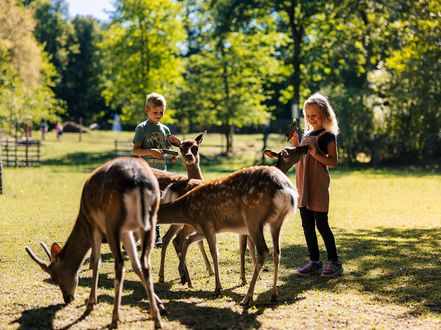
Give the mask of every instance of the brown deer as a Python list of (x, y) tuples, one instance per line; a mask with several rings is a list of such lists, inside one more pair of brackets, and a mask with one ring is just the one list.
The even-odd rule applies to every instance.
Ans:
[[(164, 191), (169, 186), (173, 184), (175, 188), (171, 190), (177, 194), (182, 195), (186, 192), (191, 189), (192, 185), (188, 185), (189, 179), (196, 179), (201, 180), (203, 179), (199, 163), (200, 163), (199, 146), (202, 142), (207, 132), (206, 130), (193, 139), (187, 139), (182, 141), (175, 136), (170, 134), (167, 137), (171, 144), (179, 148), (187, 171), (187, 177), (179, 174), (157, 170), (154, 171), (159, 183), (161, 190)], [(172, 238), (177, 235), (173, 242), (177, 254), (179, 255), (180, 241), (190, 233), (194, 232), (194, 227), (187, 225), (179, 225), (175, 224), (170, 226), (163, 238), (161, 253), (161, 259), (159, 275), (159, 282), (164, 282), (164, 267), (167, 248)], [(212, 275), (213, 271), (204, 248), (202, 240), (198, 244), (208, 273)], [(166, 199), (173, 198), (177, 198), (168, 190)]]
[[(181, 142), (178, 138), (173, 135), (168, 135), (168, 139), (172, 144), (180, 149), (188, 175), (187, 179), (178, 178), (173, 181), (163, 192), (161, 199), (161, 203), (170, 203), (186, 193), (201, 183), (203, 179), (202, 173), (200, 167), (200, 163), (199, 146), (208, 131), (204, 131), (194, 139), (188, 139)], [(164, 283), (164, 270), (166, 251), (171, 239), (175, 236), (173, 242), (177, 255), (181, 255), (182, 246), (187, 236), (195, 232), (195, 228), (190, 225), (179, 225), (175, 224), (170, 226), (163, 238), (163, 244), (161, 252), (161, 259), (159, 275), (159, 282)], [(241, 275), (242, 285), (246, 284), (244, 258), (247, 241), (246, 236), (240, 236), (241, 248)], [(182, 284), (188, 283), (189, 288), (193, 286), (184, 259), (184, 263), (181, 263), (179, 268)], [(214, 274), (204, 248), (203, 243), (200, 239), (198, 245), (204, 260), (207, 271), (210, 275)], [(250, 252), (255, 264), (255, 258), (254, 245), (248, 241)], [(161, 181), (157, 175), (157, 177), (161, 187)], [(166, 177), (163, 173), (159, 175)]]
[[(67, 305), (73, 300), (79, 277), (79, 272), (88, 251), (92, 249), (91, 257), (93, 266), (93, 274), (90, 294), (87, 305), (87, 310), (92, 310), (97, 301), (98, 272), (101, 246), (102, 242), (108, 242), (115, 261), (115, 296), (112, 320), (112, 327), (116, 327), (120, 318), (120, 307), (124, 276), (124, 264), (121, 248), (121, 240), (130, 258), (133, 269), (140, 278), (147, 294), (150, 306), (150, 313), (156, 328), (162, 328), (160, 313), (165, 311), (163, 304), (154, 291), (150, 265), (150, 255), (153, 248), (157, 210), (159, 205), (160, 195), (158, 183), (147, 162), (140, 158), (123, 157), (112, 160), (98, 167), (87, 180), (83, 188), (79, 212), (73, 229), (63, 248), (54, 242), (50, 250), (42, 243), (43, 248), (50, 259), (50, 263), (46, 263), (37, 257), (29, 247), (25, 248), (30, 257), (46, 272), (50, 274), (51, 278), (61, 289), (64, 301)], [(138, 258), (135, 236), (141, 237), (141, 259)]]
[[(271, 158), (276, 158), (277, 162), (275, 166), (281, 170), (286, 174), (292, 166), (300, 160), (301, 156), (305, 154), (308, 150), (307, 146), (301, 146), (296, 148), (292, 147), (287, 147), (278, 152), (268, 149), (264, 150), (264, 154)], [(180, 257), (179, 269), (181, 276), (181, 282), (185, 283), (186, 278), (191, 288), (191, 281), (185, 261), (186, 253), (189, 245), (199, 239), (203, 239), (203, 236), (199, 235), (186, 239), (192, 232), (187, 231), (184, 237), (179, 242), (180, 247), (175, 247)], [(161, 200), (161, 204), (172, 202), (201, 183), (203, 182), (199, 180), (192, 180), (184, 185), (181, 183), (176, 183), (169, 186)], [(254, 244), (249, 240), (247, 235), (240, 235), (239, 239), (240, 249), (240, 278), (243, 286), (246, 284), (245, 269), (245, 254), (246, 246), (248, 245), (254, 264), (256, 265)], [(170, 194), (174, 197), (169, 197)], [(177, 191), (181, 193), (176, 193)]]
[[(182, 223), (192, 225), (197, 231), (188, 237), (188, 242), (206, 237), (213, 260), (216, 280), (215, 294), (219, 295), (222, 289), (220, 280), (216, 236), (220, 232), (234, 232), (249, 236), (254, 244), (257, 252), (257, 260), (248, 292), (239, 304), (247, 306), (252, 300), (255, 285), (269, 252), (264, 238), (263, 229), (267, 224), (270, 228), (274, 249), (274, 279), (271, 297), (274, 301), (277, 296), (277, 279), (280, 260), (280, 232), (284, 219), (290, 210), (296, 210), (297, 194), (296, 189), (287, 176), (277, 168), (268, 166), (256, 166), (237, 171), (224, 177), (201, 184), (172, 203), (161, 205), (158, 214), (158, 223)], [(184, 244), (181, 259), (185, 259), (186, 249)]]

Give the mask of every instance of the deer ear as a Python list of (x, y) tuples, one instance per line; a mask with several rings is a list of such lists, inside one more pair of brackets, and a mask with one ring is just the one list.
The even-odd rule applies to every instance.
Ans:
[(270, 158), (274, 158), (277, 159), (279, 155), (280, 154), (274, 151), (269, 149), (265, 149), (264, 152), (265, 155)]
[(51, 255), (54, 256), (58, 254), (61, 250), (61, 248), (59, 244), (57, 243), (53, 243), (51, 247)]
[(199, 146), (200, 144), (203, 140), (203, 139), (205, 136), (207, 132), (207, 130), (203, 130), (205, 131), (203, 132), (196, 137), (195, 140), (196, 141)]
[(172, 145), (178, 147), (179, 149), (181, 145), (181, 141), (175, 136), (171, 134), (168, 134), (167, 137), (168, 140)]

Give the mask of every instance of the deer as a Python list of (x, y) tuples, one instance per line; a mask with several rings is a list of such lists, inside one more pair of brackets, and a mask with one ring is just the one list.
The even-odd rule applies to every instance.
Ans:
[[(277, 159), (276, 167), (286, 174), (294, 164), (298, 162), (300, 159), (308, 150), (307, 146), (301, 146), (297, 147), (285, 147), (279, 153), (270, 149), (265, 149), (264, 154), (268, 157)], [(204, 239), (201, 235), (192, 237), (191, 240), (186, 238), (192, 233), (186, 232), (184, 237), (179, 240), (180, 248), (175, 247), (178, 252), (179, 249), (180, 260), (179, 269), (181, 276), (181, 282), (184, 284), (186, 280), (192, 288), (191, 281), (185, 261), (186, 253), (189, 245), (199, 239)], [(190, 180), (184, 185), (177, 182), (169, 186), (161, 199), (161, 204), (169, 203), (174, 201), (180, 196), (194, 188), (203, 182), (200, 180)], [(240, 277), (242, 285), (246, 285), (247, 283), (245, 273), (245, 255), (247, 244), (253, 259), (253, 264), (256, 265), (254, 244), (248, 240), (248, 235), (239, 235), (240, 255)]]
[[(291, 210), (295, 212), (298, 196), (297, 191), (293, 184), (285, 174), (277, 168), (272, 166), (255, 166), (236, 171), (224, 177), (200, 184), (172, 203), (161, 204), (158, 213), (158, 223), (163, 224), (179, 223), (191, 225), (197, 230), (188, 237), (188, 243), (205, 237), (208, 243), (214, 266), (215, 276), (215, 295), (219, 296), (222, 291), (220, 279), (216, 235), (220, 232), (233, 232), (249, 236), (255, 247), (257, 253), (256, 262), (249, 288), (246, 294), (240, 302), (240, 306), (249, 306), (252, 301), (255, 285), (269, 252), (263, 233), (264, 226), (269, 225), (274, 248), (274, 276), (271, 297), (272, 302), (277, 299), (277, 280), (280, 261), (280, 233), (285, 217)], [(183, 248), (181, 260), (185, 259), (187, 243)]]
[[(179, 148), (187, 171), (187, 176), (175, 173), (154, 169), (154, 173), (158, 180), (160, 188), (162, 192), (166, 191), (168, 186), (175, 185), (174, 191), (179, 194), (182, 194), (190, 189), (191, 185), (187, 185), (190, 179), (195, 179), (202, 180), (202, 175), (199, 163), (200, 163), (199, 146), (202, 142), (207, 132), (206, 130), (193, 139), (186, 139), (182, 141), (172, 134), (167, 135), (167, 138), (172, 145)], [(170, 226), (163, 238), (163, 242), (161, 252), (161, 258), (159, 274), (159, 282), (164, 283), (164, 267), (167, 248), (172, 239), (176, 234), (176, 238), (172, 241), (179, 256), (179, 241), (189, 233), (191, 233), (195, 230), (190, 226), (180, 225), (175, 225)], [(208, 274), (210, 275), (214, 274), (203, 245), (202, 241), (198, 243)], [(170, 198), (170, 194), (165, 198)]]
[[(179, 148), (186, 168), (188, 177), (184, 179), (173, 176), (173, 181), (163, 190), (163, 194), (161, 198), (161, 203), (167, 203), (171, 202), (192, 189), (201, 183), (203, 179), (202, 173), (200, 167), (200, 161), (199, 146), (208, 131), (204, 131), (194, 139), (188, 139), (181, 142), (176, 136), (170, 134), (167, 137), (171, 144)], [(191, 225), (182, 225), (172, 224), (163, 237), (163, 243), (161, 253), (161, 259), (159, 275), (159, 282), (164, 283), (164, 270), (166, 251), (171, 239), (175, 236), (173, 242), (177, 255), (181, 256), (181, 247), (187, 236), (193, 233), (195, 230)], [(246, 285), (245, 270), (245, 252), (247, 241), (246, 236), (240, 236), (241, 256), (241, 275), (242, 285)], [(189, 287), (193, 287), (185, 262), (180, 265), (179, 270), (182, 284), (187, 283)], [(214, 274), (204, 248), (203, 242), (200, 240), (198, 244), (205, 263), (206, 268), (209, 275)], [(248, 241), (248, 248), (255, 264), (254, 245)], [(169, 180), (164, 173), (168, 172), (161, 171), (157, 177), (161, 187), (161, 181), (160, 177), (164, 177), (164, 181)]]
[[(60, 247), (57, 243), (52, 244), (50, 251), (45, 243), (41, 242), (43, 248), (50, 260), (48, 264), (36, 256), (29, 246), (25, 247), (26, 252), (43, 270), (49, 274), (53, 282), (58, 285), (61, 290), (65, 304), (73, 301), (79, 278), (80, 269), (88, 252), (92, 249), (91, 256), (93, 271), (91, 289), (87, 304), (87, 311), (92, 311), (97, 301), (98, 271), (100, 261), (100, 251), (102, 242), (108, 242), (115, 261), (115, 296), (111, 327), (117, 327), (120, 317), (120, 308), (124, 277), (124, 262), (121, 250), (122, 243), (130, 259), (134, 271), (141, 280), (149, 300), (150, 314), (153, 319), (155, 328), (162, 328), (161, 314), (165, 313), (164, 305), (154, 291), (150, 265), (151, 253), (154, 243), (156, 216), (160, 200), (160, 193), (158, 182), (146, 161), (136, 157), (122, 157), (108, 161), (96, 169), (85, 182), (82, 192), (79, 212), (74, 226), (64, 246)], [(135, 236), (141, 238), (141, 259), (138, 258)]]

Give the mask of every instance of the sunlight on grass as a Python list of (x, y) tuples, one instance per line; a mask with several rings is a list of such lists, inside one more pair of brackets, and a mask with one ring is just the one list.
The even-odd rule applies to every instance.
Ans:
[[(172, 246), (167, 251), (165, 283), (158, 283), (160, 250), (153, 250), (152, 265), (156, 292), (164, 301), (169, 312), (165, 325), (169, 329), (208, 328), (253, 328), (276, 329), (299, 328), (407, 328), (430, 329), (441, 328), (441, 288), (439, 278), (441, 266), (441, 202), (438, 191), (441, 184), (439, 174), (393, 170), (358, 170), (336, 169), (331, 171), (331, 208), (329, 217), (345, 270), (344, 276), (336, 279), (298, 278), (294, 271), (308, 258), (298, 212), (287, 217), (282, 232), (282, 257), (278, 280), (279, 295), (278, 304), (269, 304), (274, 268), (271, 254), (256, 286), (255, 301), (250, 310), (243, 310), (237, 303), (249, 287), (240, 285), (238, 235), (225, 233), (218, 235), (221, 279), (225, 294), (219, 298), (213, 298), (214, 278), (207, 275), (201, 256), (196, 246), (190, 246), (188, 264), (195, 288), (188, 288), (180, 284), (177, 269), (178, 260)], [(66, 134), (57, 142), (52, 135), (42, 146), (42, 166), (38, 168), (3, 168), (4, 194), (0, 196), (0, 307), (0, 328), (103, 328), (109, 326), (113, 305), (114, 290), (113, 285), (114, 271), (113, 260), (107, 246), (103, 247), (103, 261), (100, 271), (97, 307), (90, 315), (83, 316), (92, 273), (86, 266), (81, 271), (76, 300), (69, 306), (63, 306), (61, 294), (44, 273), (25, 253), (24, 246), (29, 245), (41, 258), (46, 257), (39, 245), (39, 241), (64, 243), (72, 228), (79, 208), (81, 190), (85, 180), (94, 168), (114, 155), (114, 139), (131, 141), (132, 133), (93, 132), (82, 136), (82, 142), (78, 142), (78, 134)], [(236, 154), (230, 158), (219, 158), (221, 136), (209, 133), (201, 146), (203, 172), (207, 180), (221, 176), (239, 168), (259, 163), (261, 159), (261, 135), (236, 136)], [(138, 329), (152, 326), (151, 318), (146, 311), (147, 299), (140, 283), (128, 262), (121, 309), (122, 329)], [(270, 135), (269, 147), (278, 150), (284, 144), (282, 136)], [(249, 283), (253, 269), (251, 258), (247, 256), (247, 278)], [(171, 170), (185, 172), (182, 163), (178, 162)], [(266, 241), (272, 251), (270, 235), (265, 231)], [(322, 259), (327, 255), (320, 239)]]

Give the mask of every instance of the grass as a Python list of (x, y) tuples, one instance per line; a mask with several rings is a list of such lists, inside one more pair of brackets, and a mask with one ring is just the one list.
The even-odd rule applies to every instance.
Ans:
[[(282, 233), (282, 260), (279, 275), (279, 301), (275, 304), (269, 303), (273, 273), (271, 256), (256, 286), (253, 306), (245, 311), (237, 304), (248, 288), (239, 284), (239, 255), (237, 234), (218, 234), (221, 278), (225, 294), (219, 298), (213, 298), (214, 278), (206, 274), (201, 257), (196, 247), (190, 248), (188, 264), (193, 279), (194, 289), (180, 285), (177, 270), (177, 257), (170, 246), (164, 284), (155, 284), (156, 293), (164, 300), (168, 313), (165, 322), (166, 329), (239, 329), (356, 328), (387, 329), (398, 328), (427, 329), (441, 328), (441, 202), (439, 198), (440, 174), (400, 170), (359, 170), (337, 169), (332, 171), (330, 220), (345, 270), (344, 276), (334, 279), (295, 277), (295, 270), (308, 257), (298, 214), (287, 217)], [(103, 250), (103, 263), (100, 271), (98, 305), (89, 315), (85, 311), (85, 302), (88, 296), (91, 271), (85, 267), (82, 271), (75, 302), (64, 307), (59, 289), (52, 284), (47, 276), (25, 253), (24, 246), (29, 245), (39, 256), (44, 257), (39, 241), (64, 243), (72, 228), (78, 211), (81, 188), (86, 178), (94, 167), (113, 157), (113, 139), (130, 140), (131, 133), (96, 132), (84, 135), (81, 144), (76, 134), (65, 134), (59, 142), (49, 136), (42, 149), (43, 165), (38, 168), (3, 168), (4, 194), (0, 196), (0, 307), (0, 329), (89, 329), (106, 328), (110, 325), (114, 294), (113, 281), (113, 260), (106, 245)], [(209, 133), (201, 146), (203, 172), (207, 180), (260, 161), (261, 136), (257, 135), (236, 136), (236, 155), (230, 158), (218, 158), (220, 136)], [(138, 329), (154, 325), (146, 310), (147, 300), (141, 284), (127, 262), (121, 313), (121, 329)], [(160, 250), (154, 250), (152, 264), (155, 283), (159, 267)], [(271, 135), (269, 146), (277, 149), (284, 144), (281, 136)], [(252, 262), (247, 260), (248, 281), (252, 272)], [(183, 166), (177, 163), (172, 170), (183, 172)], [(271, 249), (271, 241), (267, 234), (267, 242)]]

